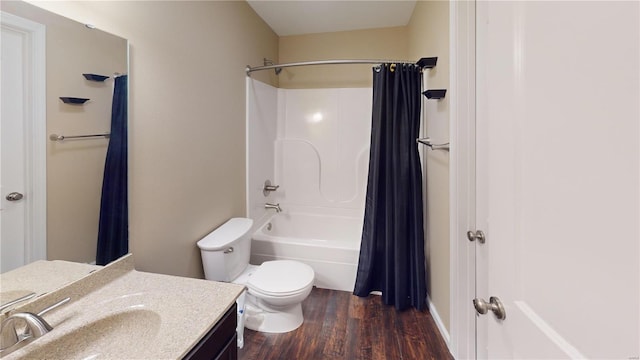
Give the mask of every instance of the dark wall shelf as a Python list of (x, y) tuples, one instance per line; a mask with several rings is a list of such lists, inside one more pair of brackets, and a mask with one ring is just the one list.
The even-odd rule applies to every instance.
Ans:
[(60, 97), (60, 98), (65, 104), (69, 104), (80, 105), (91, 99), (86, 98), (66, 97)]
[(445, 89), (434, 89), (430, 90), (427, 90), (423, 92), (423, 96), (424, 95), (429, 99), (440, 99), (444, 98), (447, 90)]
[(427, 58), (422, 58), (419, 60), (418, 60), (416, 64), (423, 68), (427, 68), (429, 69), (435, 67), (437, 62), (438, 57), (429, 57)]
[(110, 77), (108, 76), (100, 75), (96, 74), (84, 73), (86, 74), (82, 74), (87, 80), (99, 82), (103, 82)]

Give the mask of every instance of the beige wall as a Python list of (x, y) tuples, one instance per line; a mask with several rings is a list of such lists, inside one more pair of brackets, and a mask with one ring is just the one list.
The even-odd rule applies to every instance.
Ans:
[[(82, 24), (48, 12), (24, 2), (12, 1), (3, 1), (1, 10), (46, 25), (46, 78), (47, 134), (79, 135), (84, 134), (106, 133), (110, 132), (110, 123), (113, 83), (112, 79), (102, 82), (90, 82), (83, 78), (82, 73), (93, 73), (111, 76), (115, 72), (123, 73), (127, 71), (127, 40), (101, 31), (89, 29)], [(47, 258), (51, 260), (59, 259), (87, 263), (95, 261), (102, 179), (108, 140), (102, 138), (87, 140), (71, 140), (63, 142), (54, 142), (43, 139), (47, 144)], [(59, 100), (60, 96), (91, 98), (85, 105), (68, 105)]]
[[(426, 150), (424, 166), (426, 174), (426, 192), (427, 204), (425, 210), (425, 231), (427, 250), (428, 293), (446, 329), (450, 329), (450, 297), (449, 208), (449, 152)], [(445, 1), (418, 1), (408, 26), (410, 58), (438, 56), (437, 67), (424, 72), (425, 89), (449, 89), (449, 3)], [(424, 102), (425, 122), (425, 134), (435, 141), (449, 141), (449, 92), (442, 101), (428, 100)]]
[[(99, 28), (130, 40), (130, 106), (129, 110), (130, 202), (130, 250), (134, 253), (137, 270), (193, 277), (203, 277), (200, 255), (195, 242), (232, 216), (245, 216), (245, 65), (261, 65), (263, 57), (278, 59), (278, 38), (244, 1), (228, 1), (202, 2), (192, 1), (44, 2), (37, 1), (37, 5), (82, 22), (92, 23)], [(252, 75), (257, 79), (277, 85), (277, 79), (267, 71)]]
[[(393, 27), (386, 28), (314, 34), (280, 37), (279, 44), (279, 55), (280, 63), (335, 59), (381, 59), (404, 60), (408, 54), (408, 40), (406, 27)], [(279, 78), (281, 88), (319, 88), (342, 87), (368, 87), (372, 85), (371, 65), (323, 65), (321, 66), (312, 66), (284, 68)]]

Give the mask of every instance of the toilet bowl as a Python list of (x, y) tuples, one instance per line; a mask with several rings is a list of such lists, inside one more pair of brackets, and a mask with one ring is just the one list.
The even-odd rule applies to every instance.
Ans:
[(297, 329), (304, 321), (300, 303), (311, 293), (315, 277), (313, 269), (309, 266), (298, 261), (286, 260), (267, 261), (260, 265), (249, 265), (251, 238), (249, 232), (253, 223), (252, 219), (234, 217), (197, 242), (201, 252), (206, 279), (210, 280), (231, 282), (247, 286), (247, 293), (242, 311), (244, 326), (252, 330), (268, 333), (282, 333)]
[(257, 331), (269, 333), (281, 333), (296, 330), (303, 322), (303, 316), (300, 303), (307, 298), (313, 287), (314, 275), (313, 269), (307, 265), (296, 261), (286, 260), (277, 260), (275, 261), (268, 261), (259, 266), (249, 265), (244, 273), (232, 282), (247, 286), (248, 295), (246, 299), (245, 318), (245, 327)]

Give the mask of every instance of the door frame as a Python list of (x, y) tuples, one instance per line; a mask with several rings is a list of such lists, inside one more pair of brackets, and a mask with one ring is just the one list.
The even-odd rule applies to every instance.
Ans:
[(450, 99), (450, 236), (450, 307), (451, 338), (450, 349), (453, 356), (458, 359), (477, 358), (476, 345), (476, 314), (471, 301), (475, 296), (476, 277), (475, 244), (467, 240), (466, 231), (475, 229), (475, 198), (476, 194), (475, 161), (476, 131), (475, 127), (476, 107), (476, 1), (450, 1), (450, 90), (452, 95)]
[(0, 12), (2, 27), (23, 34), (29, 45), (29, 63), (26, 67), (26, 102), (24, 112), (27, 119), (24, 137), (26, 163), (25, 206), (25, 262), (27, 263), (37, 260), (43, 260), (47, 258), (46, 224), (46, 150), (47, 146), (46, 127), (46, 27), (42, 24), (31, 21), (5, 12)]

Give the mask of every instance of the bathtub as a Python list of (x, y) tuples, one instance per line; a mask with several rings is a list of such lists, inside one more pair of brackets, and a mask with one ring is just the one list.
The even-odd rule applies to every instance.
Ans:
[(280, 213), (273, 216), (265, 221), (263, 225), (254, 232), (252, 239), (251, 264), (260, 264), (265, 261), (287, 259), (296, 260), (307, 264), (315, 270), (315, 287), (347, 291), (352, 291), (354, 287), (358, 261), (362, 226), (363, 220), (357, 217), (309, 214), (305, 213)]

